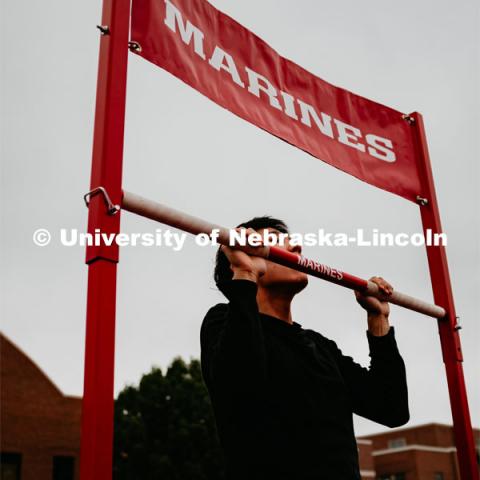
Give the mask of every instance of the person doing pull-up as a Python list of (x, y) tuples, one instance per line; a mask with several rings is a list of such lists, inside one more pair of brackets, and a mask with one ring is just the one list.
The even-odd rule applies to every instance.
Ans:
[[(356, 300), (367, 312), (367, 336), (371, 360), (369, 369), (362, 367), (340, 351), (334, 342), (317, 332), (304, 328), (292, 319), (291, 306), (292, 299), (308, 285), (308, 278), (306, 274), (223, 245), (217, 253), (214, 277), (218, 287), (228, 300), (229, 304), (219, 303), (210, 309), (203, 320), (201, 331), (201, 359), (203, 376), (211, 398), (220, 440), (225, 454), (228, 480), (304, 480), (360, 480), (357, 448), (353, 425), (353, 413), (390, 427), (401, 426), (409, 420), (408, 398), (405, 366), (396, 344), (394, 328), (389, 325), (389, 303), (355, 292)], [(284, 222), (270, 217), (257, 217), (238, 226), (252, 232), (289, 232)], [(387, 296), (393, 292), (391, 285), (380, 277), (371, 278)], [(302, 249), (287, 240), (282, 248), (300, 254)], [(341, 321), (338, 317), (328, 321)]]

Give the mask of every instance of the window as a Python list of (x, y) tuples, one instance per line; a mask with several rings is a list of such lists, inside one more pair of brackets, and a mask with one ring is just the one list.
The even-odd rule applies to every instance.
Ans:
[(0, 480), (20, 480), (21, 466), (21, 454), (17, 453), (0, 452)]
[(402, 437), (403, 438), (396, 438), (388, 441), (388, 447), (392, 449), (399, 448), (400, 448), (406, 445), (406, 439)]
[(433, 479), (436, 480), (444, 480), (444, 474), (441, 472), (435, 472), (434, 475)]
[(74, 476), (75, 458), (72, 456), (53, 456), (53, 473), (52, 480), (74, 480)]

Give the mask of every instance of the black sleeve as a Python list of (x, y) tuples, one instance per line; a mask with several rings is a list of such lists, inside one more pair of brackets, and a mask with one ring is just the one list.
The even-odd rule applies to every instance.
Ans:
[(333, 341), (328, 340), (338, 366), (350, 392), (354, 413), (371, 420), (389, 427), (398, 427), (409, 421), (408, 395), (405, 366), (396, 344), (394, 329), (392, 326), (385, 336), (374, 336), (367, 332), (371, 360), (369, 369), (365, 368), (354, 362), (351, 357), (344, 356)]
[(266, 371), (266, 358), (263, 334), (256, 301), (257, 284), (247, 280), (231, 280), (219, 284), (219, 288), (229, 301), (229, 305), (221, 304), (217, 305), (209, 310), (204, 319), (201, 330), (201, 343), (202, 369), (204, 378), (209, 388), (227, 388), (232, 393), (238, 392), (243, 395), (259, 391), (265, 385)]

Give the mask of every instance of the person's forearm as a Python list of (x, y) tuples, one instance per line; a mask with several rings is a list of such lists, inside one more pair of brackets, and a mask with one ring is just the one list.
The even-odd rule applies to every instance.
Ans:
[(216, 338), (207, 339), (211, 346), (210, 352), (212, 380), (219, 385), (229, 386), (231, 391), (240, 389), (252, 393), (253, 390), (258, 390), (265, 384), (266, 368), (266, 354), (262, 330), (256, 300), (257, 284), (248, 273), (245, 278), (239, 278), (218, 283), (219, 288), (229, 301), (228, 307), (218, 322), (212, 322), (223, 325), (220, 330), (212, 330), (211, 335)]
[(394, 336), (393, 326), (386, 335), (380, 336), (369, 332), (370, 337), (369, 341), (371, 361), (369, 373), (371, 381), (371, 393), (375, 392), (370, 401), (370, 412), (375, 417), (374, 420), (391, 427), (397, 427), (402, 425), (407, 422), (409, 418), (408, 395), (405, 367), (403, 360), (398, 350)]
[(384, 336), (389, 332), (390, 328), (388, 315), (368, 313), (368, 330), (372, 335), (377, 336)]

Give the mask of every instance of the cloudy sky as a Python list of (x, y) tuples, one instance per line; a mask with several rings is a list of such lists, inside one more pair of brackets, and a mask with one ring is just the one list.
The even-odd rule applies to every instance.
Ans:
[[(22, 348), (66, 394), (82, 394), (87, 270), (83, 248), (61, 246), (57, 240), (60, 228), (86, 229), (87, 212), (82, 200), (89, 182), (99, 36), (95, 27), (100, 21), (101, 1), (36, 1), (2, 3), (1, 252), (1, 331)], [(419, 111), (424, 115), (444, 228), (448, 235), (448, 254), (457, 309), (461, 324), (466, 376), (474, 424), (480, 425), (480, 392), (478, 378), (479, 307), (480, 278), (478, 194), (479, 71), (478, 4), (473, 0), (452, 3), (445, 0), (387, 2), (380, 0), (356, 1), (216, 0), (212, 3), (267, 41), (282, 54), (327, 81), (404, 112)], [(334, 232), (351, 232), (360, 227), (391, 232), (420, 232), (418, 206), (365, 184), (313, 158), (228, 113), (165, 72), (142, 59), (130, 55), (123, 187), (229, 227), (260, 213), (282, 217), (294, 232), (314, 232), (321, 228)], [(224, 300), (212, 281), (214, 249), (197, 247), (191, 239), (180, 253), (167, 248), (123, 248), (119, 270), (115, 392), (136, 381), (154, 365), (165, 367), (176, 356), (199, 357), (199, 326), (208, 307)], [(411, 401), (411, 425), (428, 422), (452, 422), (436, 323), (429, 318), (393, 307), (391, 317), (407, 367)], [(355, 303), (352, 292), (314, 279), (293, 304), (294, 320), (335, 340), (342, 350), (364, 364), (368, 364), (365, 314)], [(425, 250), (417, 247), (353, 248), (305, 248), (304, 254), (363, 277), (380, 274), (401, 291), (432, 300)], [(153, 232), (158, 226), (127, 213), (121, 217), (124, 232)], [(53, 243), (43, 249), (32, 244), (32, 232), (41, 227), (52, 231)], [(356, 418), (357, 434), (381, 431), (382, 426)]]

